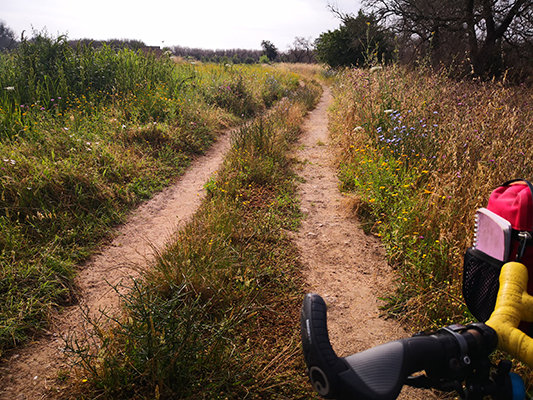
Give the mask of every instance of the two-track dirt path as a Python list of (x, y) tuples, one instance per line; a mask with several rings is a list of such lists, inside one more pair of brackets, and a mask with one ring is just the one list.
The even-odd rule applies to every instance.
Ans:
[[(394, 273), (386, 261), (384, 250), (378, 238), (364, 233), (339, 190), (334, 164), (335, 149), (329, 145), (326, 110), (331, 100), (330, 90), (326, 88), (321, 101), (305, 123), (296, 156), (300, 161), (299, 173), (306, 181), (300, 185), (302, 209), (306, 215), (297, 238), (306, 270), (304, 272), (308, 286), (308, 291), (320, 294), (328, 305), (328, 326), (331, 343), (338, 356), (346, 356), (389, 341), (410, 336), (396, 321), (383, 318), (380, 314), (378, 297), (391, 289)], [(407, 399), (432, 399), (437, 398), (430, 392), (404, 388), (400, 398)]]
[[(301, 160), (299, 174), (306, 179), (301, 188), (302, 207), (307, 216), (296, 239), (301, 249), (309, 291), (320, 293), (329, 305), (328, 321), (332, 343), (339, 356), (344, 356), (407, 335), (396, 322), (383, 319), (379, 314), (377, 296), (390, 287), (393, 274), (386, 262), (379, 240), (364, 234), (343, 203), (343, 198), (338, 190), (331, 149), (327, 145), (328, 141), (326, 110), (331, 98), (330, 91), (326, 88), (318, 107), (307, 117), (296, 156)], [(222, 136), (206, 156), (197, 160), (182, 178), (136, 210), (126, 224), (118, 229), (116, 239), (81, 267), (77, 283), (80, 290), (81, 306), (94, 315), (101, 309), (118, 312), (118, 296), (110, 285), (128, 284), (147, 264), (155, 249), (163, 247), (170, 234), (194, 213), (203, 195), (203, 185), (220, 164), (229, 145), (229, 133)], [(63, 337), (70, 332), (83, 329), (83, 319), (79, 305), (66, 310), (58, 315), (49, 335), (13, 352), (7, 362), (0, 366), (0, 399), (19, 400), (61, 398), (61, 389), (56, 378), (58, 370), (67, 367), (62, 350), (64, 346)], [(429, 392), (418, 393), (409, 390), (402, 398), (417, 399), (433, 399)]]

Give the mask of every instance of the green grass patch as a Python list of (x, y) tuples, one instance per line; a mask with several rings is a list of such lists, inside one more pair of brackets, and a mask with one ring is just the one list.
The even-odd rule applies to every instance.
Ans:
[(299, 327), (298, 323), (303, 284), (298, 259), (298, 251), (288, 232), (298, 227), (301, 216), (296, 195), (296, 178), (291, 170), (292, 162), (287, 153), (299, 133), (299, 127), (312, 99), (316, 102), (321, 92), (320, 86), (310, 83), (276, 104), (269, 113), (244, 126), (233, 135), (232, 147), (222, 167), (206, 185), (207, 195), (200, 209), (158, 257), (151, 271), (124, 296), (126, 315), (110, 328), (100, 321), (92, 321), (99, 346), (87, 346), (81, 338), (70, 342), (70, 349), (84, 373), (86, 395), (102, 398), (195, 398), (202, 399), (279, 398), (315, 398), (303, 372), (305, 368), (300, 352)]
[[(0, 356), (6, 350), (25, 342), (46, 326), (49, 313), (61, 306), (76, 303), (73, 280), (77, 264), (88, 257), (97, 245), (108, 238), (112, 227), (123, 221), (128, 211), (167, 185), (187, 168), (191, 159), (203, 153), (216, 139), (218, 132), (264, 112), (268, 106), (299, 88), (297, 74), (268, 67), (176, 64), (171, 60), (128, 50), (96, 49), (84, 46), (70, 47), (65, 37), (52, 38), (38, 33), (32, 40), (25, 40), (15, 52), (0, 55), (0, 262)], [(231, 88), (220, 99), (212, 94), (225, 85)]]

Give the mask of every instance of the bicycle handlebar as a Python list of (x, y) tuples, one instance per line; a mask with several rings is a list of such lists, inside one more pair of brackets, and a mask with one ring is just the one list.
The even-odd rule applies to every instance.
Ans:
[[(456, 325), (445, 328), (431, 334), (423, 334), (387, 343), (347, 357), (341, 358), (336, 355), (330, 343), (327, 327), (327, 314), (325, 301), (318, 294), (307, 294), (304, 299), (301, 316), (302, 344), (309, 377), (314, 388), (321, 396), (330, 399), (391, 400), (397, 398), (404, 384), (421, 387), (432, 387), (447, 391), (462, 391), (461, 383), (469, 373), (488, 368), (485, 364), (489, 354), (496, 348), (497, 338), (495, 330), (483, 324), (472, 324), (467, 327)], [(424, 370), (426, 375), (414, 378), (412, 382), (408, 383), (409, 378), (412, 374)]]
[(502, 268), (500, 275), (500, 286), (497, 297), (495, 309), (486, 324), (494, 329), (498, 335), (498, 348), (504, 351), (533, 368), (533, 338), (529, 336), (518, 328), (520, 321), (533, 322), (533, 297), (527, 293), (528, 275), (528, 271), (524, 264), (516, 262), (508, 262)]

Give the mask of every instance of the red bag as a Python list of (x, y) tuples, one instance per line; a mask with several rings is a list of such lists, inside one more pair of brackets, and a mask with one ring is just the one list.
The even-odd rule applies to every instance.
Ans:
[[(522, 179), (517, 179), (506, 182), (493, 191), (489, 198), (487, 209), (502, 217), (510, 223), (512, 228), (509, 254), (508, 261), (520, 261), (528, 267), (530, 277), (527, 288), (528, 292), (533, 295), (533, 186), (529, 181)], [(465, 254), (465, 259), (463, 275), (463, 296), (469, 309), (477, 319), (484, 322), (488, 319), (493, 311), (499, 286), (499, 274), (504, 262), (497, 260), (474, 248), (469, 248)], [(532, 324), (521, 323), (520, 328), (531, 336), (533, 336)]]
[(528, 283), (528, 292), (533, 294), (533, 274), (531, 274), (533, 265), (533, 242), (528, 234), (533, 236), (533, 187), (529, 181), (522, 179), (516, 179), (505, 183), (501, 186), (492, 192), (489, 198), (487, 209), (499, 215), (511, 223), (513, 230), (510, 250), (509, 261), (519, 261), (526, 265), (530, 273), (531, 278)]

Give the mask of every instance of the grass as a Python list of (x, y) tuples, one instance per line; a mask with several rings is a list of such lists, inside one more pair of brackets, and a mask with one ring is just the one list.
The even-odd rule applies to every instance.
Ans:
[(398, 291), (388, 294), (388, 312), (413, 325), (415, 329), (433, 329), (449, 324), (472, 320), (464, 305), (461, 293), (463, 256), (466, 248), (472, 245), (475, 209), (486, 206), (490, 192), (506, 180), (517, 177), (531, 178), (533, 171), (531, 137), (533, 114), (531, 110), (531, 88), (520, 86), (509, 87), (497, 82), (457, 82), (423, 70), (406, 70), (397, 66), (367, 70), (348, 70), (338, 75), (334, 90), (335, 100), (330, 112), (331, 130), (340, 146), (339, 167), (343, 190), (353, 197), (354, 206), (365, 219), (366, 230), (380, 236), (386, 246), (389, 260), (399, 273)]
[(303, 373), (305, 369), (300, 352), (298, 323), (302, 284), (297, 249), (287, 232), (296, 229), (301, 216), (295, 193), (295, 177), (291, 170), (292, 161), (287, 153), (299, 133), (299, 127), (307, 110), (314, 107), (321, 90), (317, 84), (308, 83), (276, 103), (269, 113), (244, 126), (233, 135), (231, 148), (222, 167), (206, 185), (207, 197), (191, 221), (181, 230), (157, 259), (150, 272), (123, 297), (127, 315), (108, 328), (100, 321), (92, 321), (99, 346), (90, 346), (81, 338), (70, 341), (70, 350), (84, 374), (76, 378), (78, 395), (88, 397), (141, 399), (154, 398), (229, 399), (252, 398), (311, 398), (315, 396)]
[(88, 257), (95, 248), (108, 238), (111, 228), (124, 220), (127, 211), (170, 183), (187, 167), (191, 159), (203, 153), (216, 138), (218, 132), (262, 113), (278, 100), (299, 89), (299, 77), (294, 73), (261, 66), (192, 65), (125, 50), (116, 51), (107, 47), (97, 50), (86, 47), (70, 48), (65, 37), (52, 38), (39, 33), (31, 40), (24, 41), (16, 52), (0, 55), (0, 243), (0, 356), (7, 350), (26, 342), (47, 326), (49, 315), (63, 306), (77, 302), (73, 280), (77, 264)]

